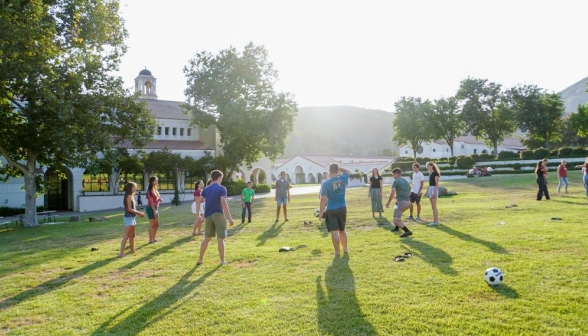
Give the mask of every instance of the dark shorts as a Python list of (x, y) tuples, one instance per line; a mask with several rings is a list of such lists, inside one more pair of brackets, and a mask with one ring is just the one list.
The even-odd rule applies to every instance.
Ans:
[(149, 206), (145, 208), (147, 216), (148, 216), (148, 219), (155, 219), (155, 216), (151, 206)]
[(410, 198), (410, 202), (413, 203), (420, 203), (421, 199), (421, 196), (419, 196), (416, 194), (412, 192), (411, 191)]
[(325, 214), (325, 223), (329, 232), (338, 230), (343, 231), (345, 230), (346, 216), (346, 207), (336, 209), (332, 210), (327, 210)]

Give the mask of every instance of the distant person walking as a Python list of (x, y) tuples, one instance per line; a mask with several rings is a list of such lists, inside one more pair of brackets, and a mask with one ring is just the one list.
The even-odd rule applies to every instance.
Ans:
[(587, 157), (584, 164), (575, 166), (577, 168), (582, 168), (582, 177), (586, 194), (586, 195), (588, 199), (588, 157)]
[[(415, 220), (420, 221), (421, 203), (422, 190), (424, 185), (424, 176), (422, 172), (420, 172), (420, 164), (416, 161), (412, 166), (413, 171), (412, 180), (412, 187), (410, 195), (410, 215), (406, 220)], [(413, 217), (413, 206), (416, 202), (417, 214), (416, 218)]]
[(284, 208), (283, 209), (285, 221), (288, 222), (287, 211), (287, 206), (290, 201), (290, 184), (286, 178), (286, 172), (282, 171), (280, 174), (280, 179), (275, 182), (275, 199), (277, 203), (276, 216), (276, 224), (279, 220), (280, 214), (280, 207)]
[(255, 192), (252, 188), (252, 183), (250, 180), (247, 184), (247, 187), (243, 189), (241, 194), (242, 208), (242, 225), (245, 221), (245, 217), (247, 211), (248, 214), (248, 223), (251, 223), (252, 214), (252, 210)]
[[(340, 244), (346, 254), (349, 252), (347, 234), (345, 230), (347, 210), (346, 210), (345, 193), (349, 178), (349, 170), (339, 167), (337, 163), (332, 163), (329, 168), (330, 177), (323, 185), (321, 189), (322, 196), (320, 205), (319, 218), (326, 218), (325, 222), (328, 230), (331, 234), (332, 241), (335, 253), (335, 256), (340, 256)], [(343, 174), (338, 175), (338, 171)]]
[(372, 168), (372, 175), (370, 178), (370, 186), (368, 194), (368, 197), (371, 198), (372, 215), (375, 219), (375, 212), (379, 212), (379, 218), (382, 218), (382, 214), (383, 210), (382, 201), (383, 179), (379, 172), (377, 168)]
[(427, 190), (426, 197), (430, 199), (433, 215), (433, 222), (429, 223), (428, 226), (436, 226), (439, 224), (438, 215), (437, 205), (439, 181), (441, 175), (438, 167), (435, 163), (431, 162), (427, 162), (426, 167), (429, 173), (429, 186)]
[(395, 227), (392, 231), (398, 231), (401, 229), (405, 232), (399, 236), (403, 238), (410, 236), (412, 233), (402, 221), (402, 216), (403, 212), (411, 207), (410, 196), (411, 188), (409, 182), (402, 178), (400, 168), (394, 168), (392, 172), (394, 179), (387, 203), (385, 208), (389, 208), (391, 201), (396, 197), (397, 201), (394, 209), (393, 220)]
[(159, 224), (159, 217), (158, 208), (160, 204), (163, 200), (161, 198), (157, 188), (158, 183), (158, 179), (155, 175), (149, 178), (149, 184), (146, 196), (147, 200), (147, 205), (146, 212), (149, 219), (149, 245), (158, 241), (155, 239)]
[(211, 239), (216, 235), (221, 265), (228, 264), (225, 260), (225, 245), (224, 240), (227, 236), (227, 218), (231, 227), (234, 223), (231, 216), (226, 198), (227, 196), (227, 189), (221, 185), (223, 173), (217, 170), (211, 172), (212, 183), (201, 191), (197, 205), (196, 213), (199, 213), (201, 205), (206, 198), (206, 205), (204, 214), (205, 218), (205, 237), (201, 244), (199, 258), (197, 265), (202, 264), (204, 255)]
[(559, 182), (558, 185), (558, 193), (560, 193), (561, 186), (565, 184), (565, 193), (568, 193), (568, 185), (567, 168), (567, 164), (566, 160), (562, 160), (560, 165), (558, 166), (557, 170)]
[(120, 250), (119, 257), (124, 257), (124, 252), (127, 240), (129, 241), (130, 249), (130, 253), (135, 253), (134, 243), (136, 223), (136, 216), (144, 217), (144, 213), (136, 210), (135, 207), (134, 194), (136, 190), (137, 184), (131, 182), (126, 184), (125, 189), (125, 194), (123, 199), (124, 213), (123, 221), (125, 229), (124, 235), (121, 244)]
[(541, 201), (543, 197), (544, 194), (546, 199), (546, 200), (550, 200), (547, 184), (546, 179), (547, 169), (545, 165), (543, 160), (539, 160), (541, 161), (538, 161), (536, 166), (535, 173), (537, 177), (535, 182), (538, 184), (537, 201)]
[(195, 182), (194, 200), (192, 208), (192, 211), (195, 216), (195, 221), (192, 234), (194, 236), (200, 236), (202, 233), (202, 225), (204, 218), (204, 209), (205, 211), (204, 202), (201, 206), (199, 212), (196, 212), (197, 204), (199, 198), (204, 187), (204, 182), (201, 180), (197, 180), (199, 181)]

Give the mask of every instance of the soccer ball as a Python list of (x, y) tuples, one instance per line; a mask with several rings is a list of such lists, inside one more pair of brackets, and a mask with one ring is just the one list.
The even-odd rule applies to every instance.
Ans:
[(502, 271), (499, 269), (495, 267), (491, 267), (486, 270), (484, 276), (487, 283), (492, 286), (496, 285), (500, 285), (504, 279), (504, 275)]
[(314, 210), (314, 216), (317, 217), (318, 217), (320, 213), (320, 209), (318, 208)]

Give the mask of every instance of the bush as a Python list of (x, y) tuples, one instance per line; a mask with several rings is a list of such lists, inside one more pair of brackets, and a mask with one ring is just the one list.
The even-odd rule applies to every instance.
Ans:
[(488, 154), (483, 153), (483, 154), (478, 155), (478, 160), (475, 161), (485, 161), (492, 160), (496, 157), (494, 155)]
[(558, 149), (554, 149), (556, 150), (552, 150), (549, 152), (549, 156), (552, 157), (557, 157), (558, 155)]
[(577, 156), (581, 157), (586, 156), (587, 152), (588, 151), (584, 148), (578, 147), (577, 148), (573, 148), (572, 151), (571, 155), (573, 156)]
[(513, 164), (512, 168), (514, 169), (512, 170), (519, 171), (521, 170), (521, 164), (519, 163), (514, 163), (516, 164)]
[(452, 166), (454, 166), (457, 159), (457, 157), (453, 157), (455, 156), (449, 158), (449, 164)]
[(520, 152), (520, 158), (526, 160), (533, 159), (533, 151), (531, 150), (524, 150)]
[(239, 179), (238, 181), (234, 181), (222, 184), (227, 188), (227, 195), (230, 196), (240, 195), (243, 189), (246, 188), (246, 183)]
[(396, 160), (396, 162), (410, 162), (408, 161), (414, 162), (414, 158), (410, 157), (398, 157)]
[[(18, 215), (26, 213), (24, 208), (16, 208), (3, 206), (1, 207), (0, 208), (0, 216), (5, 217), (15, 216)], [(41, 212), (45, 210), (43, 206), (37, 206), (36, 209), (37, 212)]]
[(563, 148), (559, 148), (557, 156), (561, 158), (563, 157), (567, 157), (571, 155), (572, 153), (572, 148), (568, 147), (561, 147)]
[(548, 157), (550, 153), (548, 152), (550, 151), (544, 148), (537, 148), (539, 149), (535, 149), (533, 152), (532, 158), (535, 159), (539, 160)]
[(270, 192), (271, 189), (270, 186), (264, 183), (259, 183), (253, 187), (256, 193), (263, 193)]
[(456, 160), (457, 167), (461, 169), (468, 169), (472, 167), (475, 163), (476, 161), (472, 158), (474, 157), (461, 157)]
[(409, 162), (397, 162), (392, 164), (391, 166), (391, 170), (395, 168), (399, 168), (403, 171), (401, 172), (408, 172), (412, 170), (412, 164), (415, 162), (413, 161)]
[(517, 154), (515, 152), (509, 151), (501, 151), (503, 152), (499, 152), (498, 157), (500, 159), (506, 159), (517, 158)]

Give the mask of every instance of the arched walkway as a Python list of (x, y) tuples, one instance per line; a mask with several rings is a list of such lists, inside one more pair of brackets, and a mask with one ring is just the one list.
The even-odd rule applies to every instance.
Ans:
[(294, 170), (295, 182), (297, 184), (302, 184), (306, 182), (305, 175), (303, 168), (299, 165), (297, 166), (296, 166)]
[(44, 200), (44, 208), (48, 210), (71, 210), (72, 208), (70, 201), (74, 198), (72, 185), (73, 177), (72, 172), (66, 167), (54, 168), (56, 167), (51, 167), (44, 174), (45, 193)]
[(307, 183), (316, 183), (316, 181), (314, 175), (312, 173), (308, 173), (307, 179)]

